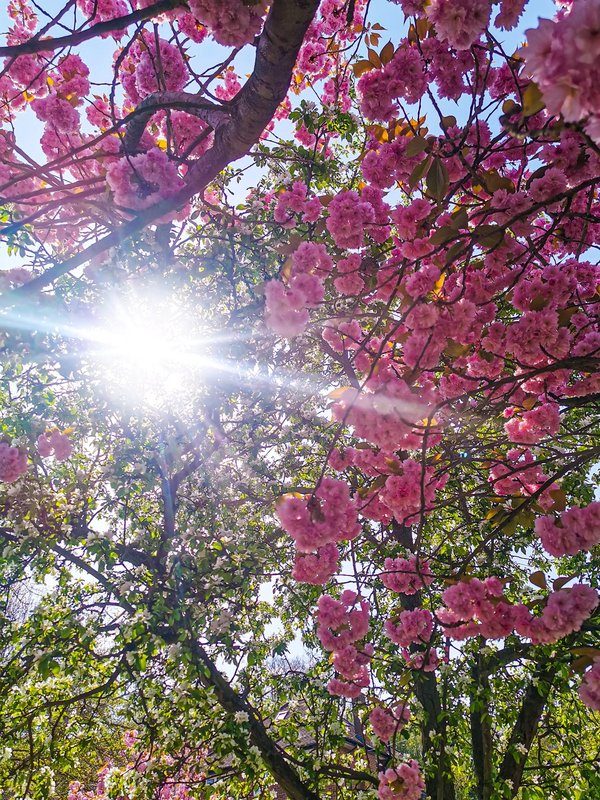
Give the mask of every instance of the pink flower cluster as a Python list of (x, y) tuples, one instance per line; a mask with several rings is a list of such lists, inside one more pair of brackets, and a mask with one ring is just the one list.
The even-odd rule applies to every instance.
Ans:
[(578, 691), (579, 696), (582, 702), (590, 708), (596, 711), (600, 711), (600, 661), (596, 660), (592, 667), (585, 674)]
[(423, 467), (420, 463), (412, 459), (406, 459), (401, 461), (398, 468), (400, 474), (393, 474), (388, 477), (385, 484), (379, 492), (379, 499), (393, 514), (396, 520), (408, 524), (418, 521), (420, 515), (433, 508), (435, 500), (435, 491), (438, 485), (431, 467)]
[(184, 184), (177, 171), (177, 166), (160, 148), (153, 148), (137, 155), (124, 157), (112, 162), (107, 169), (106, 180), (113, 193), (115, 204), (131, 210), (139, 210), (147, 208), (164, 199), (174, 196)]
[(276, 512), (283, 527), (294, 540), (299, 552), (310, 552), (323, 545), (355, 538), (360, 532), (360, 525), (357, 519), (356, 502), (351, 499), (348, 484), (342, 481), (325, 476), (312, 496), (285, 495), (277, 505)]
[[(373, 360), (378, 362), (378, 371), (367, 380), (362, 390), (350, 388), (332, 405), (332, 414), (335, 419), (342, 420), (353, 427), (356, 436), (363, 438), (390, 453), (400, 448), (408, 450), (419, 449), (423, 444), (423, 426), (419, 423), (428, 416), (435, 396), (428, 386), (412, 387), (399, 377), (383, 355), (372, 360), (369, 356), (369, 351), (378, 351), (377, 340), (372, 340), (355, 361), (357, 369), (367, 371)], [(427, 445), (431, 446), (438, 440), (436, 435), (429, 433)]]
[(385, 571), (379, 575), (385, 587), (399, 594), (412, 595), (431, 584), (433, 579), (428, 562), (423, 560), (417, 560), (417, 556), (413, 555), (408, 558), (386, 558), (384, 564)]
[(350, 498), (349, 487), (345, 482), (326, 476), (311, 497), (292, 494), (283, 496), (276, 507), (276, 512), (282, 526), (296, 543), (297, 552), (293, 575), (296, 580), (314, 584), (324, 584), (337, 570), (339, 555), (337, 543), (355, 538), (360, 532), (361, 528), (357, 518), (357, 508), (355, 500)]
[(476, 578), (466, 581), (461, 581), (447, 588), (442, 595), (442, 599), (446, 606), (437, 612), (438, 619), (446, 626), (444, 633), (454, 639), (464, 639), (478, 634), (491, 639), (507, 637), (514, 630), (514, 606), (503, 600), (504, 585), (497, 577), (490, 577), (482, 581)]
[(413, 759), (395, 768), (391, 768), (379, 773), (379, 781), (378, 794), (379, 800), (420, 800), (425, 790), (425, 784), (417, 761)]
[(301, 181), (295, 181), (291, 189), (285, 190), (278, 194), (277, 201), (273, 216), (276, 222), (280, 223), (287, 227), (292, 227), (295, 223), (294, 214), (300, 215), (303, 222), (314, 222), (319, 218), (322, 208), (320, 201), (317, 197), (308, 198), (306, 184)]
[(131, 12), (126, 0), (77, 0), (77, 5), (90, 21), (100, 22), (109, 20), (124, 16)]
[(526, 31), (528, 45), (519, 52), (526, 62), (526, 73), (534, 78), (542, 92), (548, 111), (552, 114), (561, 114), (569, 123), (586, 119), (586, 130), (595, 141), (600, 141), (600, 38), (597, 33), (600, 28), (600, 0), (578, 0), (567, 13), (563, 13), (554, 20), (541, 19), (537, 28)]
[(282, 337), (292, 338), (304, 333), (310, 319), (307, 309), (318, 305), (324, 298), (323, 287), (317, 276), (306, 275), (300, 280), (292, 278), (288, 287), (276, 280), (268, 281), (264, 287), (265, 301), (265, 322), (272, 331)]
[(338, 247), (356, 249), (363, 246), (365, 227), (374, 221), (375, 213), (372, 204), (362, 199), (356, 191), (345, 191), (337, 194), (331, 201), (328, 207), (329, 214), (326, 225)]
[(390, 640), (401, 647), (407, 648), (412, 644), (425, 644), (430, 640), (433, 630), (433, 616), (427, 609), (418, 608), (413, 610), (404, 610), (398, 615), (387, 619), (384, 624), (384, 631)]
[(14, 482), (26, 472), (28, 468), (27, 463), (27, 457), (26, 453), (15, 447), (11, 447), (7, 442), (0, 442), (0, 482), (5, 482), (10, 483)]
[(583, 550), (589, 550), (600, 542), (600, 502), (596, 501), (585, 507), (573, 507), (561, 514), (558, 521), (549, 516), (538, 518), (535, 523), (535, 531), (546, 551), (552, 555), (558, 557), (566, 555), (573, 555)]
[(156, 42), (154, 38), (147, 36), (140, 45), (139, 59), (135, 68), (135, 74), (136, 86), (139, 97), (142, 98), (159, 90), (179, 91), (183, 88), (189, 76), (180, 48), (161, 38)]
[(434, 23), (438, 37), (446, 41), (457, 50), (463, 50), (468, 48), (476, 41), (486, 28), (489, 22), (492, 0), (449, 0), (431, 0), (426, 12), (429, 19)]
[(339, 551), (337, 545), (333, 543), (328, 543), (319, 548), (313, 553), (296, 553), (292, 575), (296, 581), (316, 585), (323, 585), (337, 572), (339, 564)]
[[(544, 473), (539, 465), (535, 462), (533, 454), (529, 449), (516, 448), (508, 451), (506, 457), (506, 462), (495, 464), (490, 471), (489, 480), (496, 494), (502, 496), (530, 496), (535, 493), (549, 480), (549, 476)], [(537, 496), (537, 502), (545, 511), (553, 506), (554, 500), (550, 492), (558, 487), (557, 484), (552, 484)]]
[(534, 444), (547, 437), (555, 435), (560, 430), (560, 416), (558, 403), (548, 402), (540, 405), (535, 408), (525, 412), (521, 415), (512, 417), (504, 426), (510, 441), (525, 444)]
[(42, 458), (53, 456), (59, 461), (65, 460), (71, 455), (73, 448), (68, 436), (55, 429), (54, 431), (48, 431), (38, 437), (37, 442), (38, 452)]
[(319, 598), (316, 616), (318, 624), (317, 634), (324, 648), (333, 654), (333, 664), (336, 670), (345, 680), (334, 678), (328, 683), (328, 690), (333, 694), (351, 698), (359, 696), (362, 688), (369, 685), (369, 676), (367, 666), (370, 661), (374, 651), (372, 644), (362, 642), (368, 633), (369, 623), (369, 603), (360, 597), (356, 592), (347, 589), (342, 593), (339, 601), (328, 595), (323, 595)]
[(309, 315), (307, 309), (317, 306), (324, 298), (323, 278), (333, 269), (333, 262), (323, 245), (310, 242), (303, 242), (292, 255), (292, 271), (287, 287), (280, 281), (268, 281), (264, 286), (265, 300), (265, 321), (268, 327), (280, 336), (294, 337), (304, 332), (309, 321)]
[(238, 77), (233, 67), (228, 67), (225, 71), (222, 79), (223, 83), (216, 88), (215, 94), (221, 101), (229, 101), (233, 99), (241, 89), (241, 85)]
[(78, 131), (80, 126), (80, 118), (77, 111), (70, 102), (60, 97), (56, 94), (50, 94), (48, 97), (36, 99), (32, 102), (31, 106), (38, 119), (47, 123), (50, 128), (57, 133), (73, 133)]
[(407, 44), (399, 48), (389, 62), (381, 69), (376, 69), (369, 71), (362, 75), (358, 83), (358, 90), (360, 97), (360, 107), (362, 112), (368, 119), (386, 121), (393, 117), (396, 112), (395, 100), (401, 97), (412, 103), (416, 103), (426, 93), (427, 81), (425, 70), (425, 63), (417, 48)]
[(404, 727), (409, 720), (411, 715), (410, 709), (405, 703), (399, 703), (390, 710), (385, 709), (379, 706), (372, 710), (369, 715), (369, 721), (375, 733), (381, 741), (387, 742), (400, 730)]
[[(122, 85), (127, 98), (131, 103), (136, 104), (143, 98), (160, 90), (178, 91), (182, 89), (190, 76), (180, 48), (161, 38), (156, 42), (154, 37), (142, 34), (130, 47), (125, 58), (121, 58), (119, 73)], [(115, 56), (120, 57), (118, 49)]]
[(531, 639), (534, 644), (551, 644), (568, 635), (579, 630), (584, 622), (592, 613), (598, 605), (599, 598), (596, 590), (589, 586), (582, 584), (576, 584), (572, 587), (553, 592), (549, 595), (547, 603), (539, 617), (535, 617), (529, 614), (528, 609), (524, 606), (517, 606), (515, 628), (518, 633)]
[(39, 97), (32, 102), (31, 106), (38, 119), (47, 123), (51, 130), (57, 133), (73, 133), (78, 131), (80, 126), (80, 118), (76, 108), (89, 91), (90, 86), (88, 78), (89, 70), (80, 57), (74, 54), (67, 55), (59, 62), (57, 71), (51, 74), (51, 90), (47, 97)]
[(498, 578), (492, 577), (484, 580), (474, 579), (459, 582), (445, 590), (441, 597), (447, 607), (439, 609), (436, 616), (445, 627), (445, 634), (454, 639), (463, 639), (478, 635), (493, 639), (502, 639), (515, 631), (522, 636), (528, 637), (535, 644), (551, 644), (571, 633), (577, 631), (598, 605), (599, 600), (597, 592), (588, 585), (577, 584), (570, 588), (551, 592), (540, 616), (534, 616), (525, 604), (513, 605), (503, 598), (503, 583)]
[(260, 0), (254, 3), (247, 3), (242, 0), (189, 0), (190, 10), (197, 20), (208, 28), (217, 42), (225, 46), (240, 47), (253, 41), (254, 37), (260, 32), (267, 4), (265, 0)]

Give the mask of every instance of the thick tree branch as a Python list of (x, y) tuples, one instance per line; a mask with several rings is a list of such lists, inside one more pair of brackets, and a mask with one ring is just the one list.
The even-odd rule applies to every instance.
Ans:
[(160, 110), (179, 109), (204, 121), (214, 130), (229, 119), (229, 114), (227, 110), (203, 99), (198, 95), (181, 91), (161, 91), (147, 96), (139, 103), (134, 113), (133, 119), (128, 123), (122, 146), (125, 153), (133, 153), (137, 148), (146, 126), (153, 115)]
[(122, 30), (131, 25), (154, 17), (184, 4), (184, 0), (156, 0), (158, 1), (144, 8), (136, 10), (124, 16), (100, 22), (76, 32), (59, 37), (43, 38), (34, 37), (20, 44), (0, 47), (0, 55), (14, 58), (22, 55), (53, 51), (63, 48), (75, 46), (89, 40), (117, 30)]
[(544, 709), (551, 690), (554, 673), (554, 665), (543, 668), (535, 673), (525, 692), (517, 718), (513, 728), (499, 772), (499, 777), (510, 785), (511, 798), (517, 796), (521, 783), (524, 767)]
[(251, 743), (258, 748), (265, 764), (279, 785), (283, 789), (290, 800), (319, 800), (319, 795), (308, 787), (285, 758), (269, 735), (261, 720), (257, 718), (252, 707), (245, 702), (221, 674), (200, 644), (193, 640), (189, 643), (199, 663), (201, 679), (204, 684), (213, 688), (220, 705), (229, 713), (243, 712), (247, 714)]
[(492, 793), (492, 739), (488, 705), (489, 683), (487, 675), (481, 668), (481, 656), (478, 663), (472, 667), (472, 676), (475, 693), (475, 697), (471, 699), (470, 721), (473, 758), (477, 782), (479, 800), (490, 800)]
[(297, 55), (307, 30), (318, 8), (319, 0), (274, 0), (258, 41), (255, 65), (252, 75), (231, 104), (229, 121), (217, 127), (212, 147), (201, 156), (188, 173), (186, 186), (174, 196), (164, 200), (141, 212), (134, 218), (84, 250), (49, 268), (46, 272), (24, 285), (4, 294), (0, 299), (0, 309), (15, 306), (58, 278), (84, 264), (94, 257), (120, 244), (153, 222), (185, 204), (191, 198), (199, 193), (230, 163), (245, 155), (257, 141), (287, 93)]

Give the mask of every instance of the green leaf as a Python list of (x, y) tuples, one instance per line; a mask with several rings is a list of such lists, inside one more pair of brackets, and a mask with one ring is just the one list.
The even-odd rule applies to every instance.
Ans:
[(431, 156), (427, 156), (424, 160), (420, 162), (416, 166), (411, 173), (409, 177), (408, 183), (411, 189), (414, 189), (427, 172), (430, 166), (431, 162)]
[(435, 157), (427, 174), (427, 192), (435, 198), (440, 203), (445, 196), (449, 187), (449, 179), (447, 170), (440, 157)]
[(424, 138), (420, 136), (414, 136), (410, 141), (405, 150), (405, 155), (408, 157), (413, 157), (426, 150), (429, 146), (429, 142)]

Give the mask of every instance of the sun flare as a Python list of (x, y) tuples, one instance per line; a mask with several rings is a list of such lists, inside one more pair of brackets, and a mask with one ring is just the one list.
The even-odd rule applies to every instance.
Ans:
[(94, 337), (93, 353), (106, 379), (108, 389), (115, 398), (146, 403), (155, 406), (172, 403), (195, 382), (208, 363), (208, 335), (201, 336), (198, 320), (179, 302), (152, 297), (137, 296), (125, 298), (109, 304), (103, 310)]

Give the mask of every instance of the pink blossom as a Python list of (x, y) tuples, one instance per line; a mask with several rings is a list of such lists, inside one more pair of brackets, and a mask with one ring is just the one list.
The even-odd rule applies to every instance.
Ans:
[(125, 0), (77, 0), (77, 5), (89, 19), (100, 22), (109, 20), (124, 16), (130, 13), (130, 9)]
[(192, 13), (186, 12), (180, 12), (177, 17), (177, 25), (182, 33), (196, 43), (201, 43), (206, 38), (208, 31), (205, 26), (201, 25)]
[(138, 96), (142, 98), (159, 90), (179, 91), (183, 88), (189, 76), (184, 60), (179, 48), (163, 39), (159, 39), (157, 44), (153, 37), (145, 36), (139, 47), (139, 56), (134, 72)]
[(279, 281), (270, 281), (265, 284), (265, 321), (268, 327), (280, 336), (291, 338), (303, 333), (309, 322), (308, 308), (317, 306), (324, 298), (324, 289), (322, 281), (317, 275), (301, 272), (292, 276), (287, 288)]
[(584, 704), (595, 711), (600, 711), (600, 661), (596, 661), (591, 668), (585, 673), (581, 684), (578, 691), (579, 697)]
[(516, 608), (503, 599), (503, 584), (497, 577), (490, 577), (482, 581), (476, 578), (459, 582), (449, 587), (443, 592), (442, 597), (445, 607), (438, 610), (437, 617), (445, 626), (445, 634), (454, 639), (464, 639), (478, 634), (491, 639), (504, 638), (513, 632), (515, 622), (514, 613)]
[(37, 440), (37, 445), (38, 451), (41, 457), (48, 457), (53, 455), (58, 461), (66, 460), (71, 454), (73, 448), (68, 436), (57, 430), (54, 430), (40, 435)]
[(80, 125), (80, 115), (70, 102), (57, 96), (55, 93), (45, 98), (35, 100), (30, 104), (38, 119), (48, 123), (56, 132), (63, 133), (67, 133), (78, 132)]
[(520, 17), (523, 12), (527, 0), (501, 0), (500, 5), (500, 10), (494, 21), (495, 25), (506, 30), (514, 28), (517, 24)]
[(371, 711), (369, 715), (369, 720), (375, 733), (382, 741), (386, 742), (409, 721), (411, 714), (409, 707), (403, 703), (399, 703), (390, 710), (378, 706)]
[(335, 543), (329, 543), (317, 549), (315, 553), (311, 553), (305, 554), (297, 553), (295, 559), (292, 575), (295, 581), (317, 585), (324, 585), (336, 572), (339, 565), (339, 550)]
[(189, 7), (191, 12), (197, 20), (208, 28), (216, 41), (224, 46), (240, 47), (252, 41), (260, 31), (267, 4), (265, 0), (259, 0), (254, 4), (245, 3), (241, 0), (189, 0)]
[(428, 610), (422, 608), (418, 608), (413, 610), (407, 610), (403, 611), (397, 616), (386, 620), (384, 624), (384, 630), (387, 636), (393, 642), (401, 647), (408, 647), (412, 644), (426, 643), (430, 640), (433, 630), (433, 618), (431, 614)]
[(276, 207), (274, 211), (274, 220), (287, 226), (285, 227), (293, 227), (294, 223), (294, 214), (301, 215), (302, 221), (307, 222), (315, 222), (319, 217), (321, 213), (322, 207), (318, 198), (314, 197), (309, 199), (307, 196), (307, 186), (301, 181), (295, 181), (291, 189), (285, 190), (278, 195)]
[(580, 508), (575, 506), (563, 512), (557, 520), (549, 516), (538, 518), (535, 523), (535, 531), (546, 551), (556, 557), (567, 555), (573, 555), (584, 550), (589, 550), (600, 542), (600, 502), (596, 501), (585, 507)]
[(510, 419), (504, 426), (510, 441), (525, 444), (534, 444), (546, 437), (555, 435), (560, 430), (560, 416), (558, 403), (545, 403), (531, 410)]
[(570, 588), (557, 590), (550, 594), (541, 615), (537, 617), (523, 611), (515, 623), (515, 628), (519, 634), (529, 637), (534, 644), (551, 644), (573, 632), (578, 631), (597, 606), (599, 601), (597, 592), (591, 587), (584, 584), (576, 584)]
[(553, 114), (562, 114), (567, 121), (578, 121), (597, 114), (600, 107), (599, 66), (600, 44), (600, 4), (597, 0), (578, 0), (572, 7), (570, 13), (561, 14), (555, 21), (541, 19), (537, 28), (526, 30), (527, 46), (519, 51), (526, 62), (526, 73), (534, 78), (542, 92), (548, 111)]
[(349, 487), (345, 482), (326, 476), (322, 480), (312, 497), (307, 496), (285, 495), (276, 505), (276, 512), (282, 526), (295, 541), (298, 551), (310, 553), (327, 544), (356, 538), (361, 530), (357, 517), (356, 502), (350, 498)]
[(385, 571), (380, 576), (383, 584), (390, 590), (401, 594), (412, 595), (430, 584), (433, 580), (428, 562), (423, 560), (417, 561), (417, 557), (413, 555), (408, 558), (386, 558), (384, 564)]
[(433, 471), (430, 467), (424, 469), (420, 463), (412, 459), (406, 459), (400, 462), (399, 474), (393, 474), (389, 476), (379, 493), (380, 500), (393, 512), (394, 516), (399, 522), (412, 521), (418, 515), (433, 507), (435, 496), (436, 483), (433, 477)]
[(12, 447), (7, 442), (0, 442), (0, 482), (12, 483), (27, 472), (28, 467), (27, 462), (27, 454), (18, 448)]
[(326, 225), (335, 242), (339, 247), (356, 249), (363, 246), (365, 227), (374, 221), (375, 214), (372, 204), (361, 199), (356, 191), (346, 191), (336, 195), (328, 206), (329, 215)]
[(151, 206), (163, 199), (174, 196), (184, 184), (177, 172), (177, 165), (168, 158), (167, 154), (158, 148), (154, 148), (146, 152), (132, 156), (124, 157), (110, 164), (107, 171), (106, 180), (113, 193), (115, 204), (130, 210), (140, 210)]
[(425, 784), (417, 761), (413, 759), (395, 768), (391, 768), (379, 773), (379, 783), (378, 794), (379, 800), (420, 800), (425, 790)]
[(222, 77), (223, 83), (216, 87), (215, 94), (221, 101), (230, 101), (235, 97), (241, 88), (241, 85), (238, 77), (233, 67), (228, 67)]
[(358, 83), (358, 91), (360, 96), (361, 110), (366, 117), (373, 120), (387, 120), (395, 114), (394, 100), (401, 97), (412, 103), (416, 103), (422, 97), (426, 90), (427, 82), (424, 68), (425, 64), (417, 48), (409, 46), (403, 46), (395, 52), (393, 57), (382, 69), (369, 71), (362, 75)]
[(439, 37), (448, 41), (451, 46), (458, 50), (467, 49), (476, 41), (485, 29), (489, 22), (491, 7), (491, 0), (451, 0), (432, 0), (426, 11), (428, 17), (434, 24)]
[(363, 641), (369, 629), (369, 603), (351, 590), (346, 590), (342, 593), (339, 601), (328, 595), (323, 595), (319, 598), (316, 616), (318, 623), (317, 634), (325, 649), (333, 653), (333, 664), (338, 673), (350, 683), (339, 682), (337, 678), (330, 682), (328, 688), (331, 693), (349, 697), (356, 697), (360, 693), (360, 689), (368, 685), (369, 681), (367, 666), (374, 652), (372, 645)]

